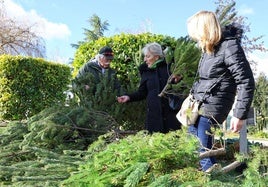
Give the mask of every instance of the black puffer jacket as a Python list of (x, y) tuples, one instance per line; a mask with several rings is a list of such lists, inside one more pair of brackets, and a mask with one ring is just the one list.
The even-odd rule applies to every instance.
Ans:
[(204, 53), (199, 63), (199, 73), (200, 79), (195, 83), (193, 89), (195, 99), (201, 100), (207, 89), (222, 75), (223, 75), (219, 82), (209, 93), (205, 95), (201, 111), (205, 117), (212, 117), (216, 119), (218, 123), (222, 123), (226, 118), (231, 109), (237, 93), (237, 102), (234, 109), (233, 115), (240, 119), (246, 119), (249, 109), (251, 105), (254, 93), (255, 85), (253, 74), (240, 43), (239, 39), (235, 38), (232, 34), (232, 32), (225, 31), (223, 39), (215, 49), (215, 53), (210, 55), (206, 53)]
[(133, 93), (128, 95), (130, 98), (130, 102), (146, 99), (147, 103), (147, 112), (145, 124), (145, 129), (151, 132), (159, 132), (166, 133), (171, 130), (175, 130), (180, 129), (181, 125), (177, 119), (176, 120), (176, 115), (177, 111), (172, 110), (169, 106), (168, 99), (164, 97), (159, 97), (158, 95), (162, 90), (166, 84), (169, 76), (169, 71), (167, 67), (167, 63), (163, 60), (163, 61), (159, 63), (157, 67), (153, 69), (148, 68), (147, 64), (143, 63), (139, 68), (140, 73), (141, 75), (141, 79), (139, 87), (137, 91)]

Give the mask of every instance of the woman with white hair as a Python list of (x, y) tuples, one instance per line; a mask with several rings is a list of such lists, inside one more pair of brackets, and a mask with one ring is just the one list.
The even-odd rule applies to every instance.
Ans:
[(141, 77), (140, 85), (136, 92), (118, 97), (118, 102), (121, 103), (131, 102), (138, 101), (146, 99), (147, 103), (147, 112), (145, 124), (145, 129), (149, 131), (150, 133), (155, 132), (159, 132), (166, 133), (172, 130), (176, 130), (181, 128), (181, 124), (179, 122), (176, 118), (176, 114), (178, 111), (174, 110), (169, 107), (169, 103), (168, 98), (164, 97), (158, 97), (159, 94), (167, 83), (170, 73), (168, 66), (165, 60), (164, 54), (160, 44), (154, 42), (146, 45), (142, 50), (144, 57), (144, 63), (140, 65), (139, 70)]

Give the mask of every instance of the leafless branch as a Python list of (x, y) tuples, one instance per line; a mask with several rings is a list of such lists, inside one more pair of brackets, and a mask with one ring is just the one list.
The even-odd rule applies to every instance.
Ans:
[(0, 6), (0, 54), (5, 54), (18, 55), (38, 57), (45, 57), (46, 50), (45, 49), (45, 44), (44, 39), (36, 34), (33, 30), (36, 25), (35, 24), (29, 25), (28, 23), (20, 22), (19, 21), (9, 17), (5, 14), (5, 8), (1, 2), (0, 3), (3, 6)]

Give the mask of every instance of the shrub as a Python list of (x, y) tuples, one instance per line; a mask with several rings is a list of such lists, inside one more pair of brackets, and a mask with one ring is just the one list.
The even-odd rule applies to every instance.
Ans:
[(3, 55), (0, 58), (0, 90), (1, 94), (0, 99), (0, 118), (12, 120), (25, 119), (36, 114), (45, 108), (56, 104), (65, 101), (65, 96), (63, 92), (67, 89), (67, 87), (70, 82), (71, 73), (69, 67), (65, 65), (48, 62), (42, 59), (27, 57)]

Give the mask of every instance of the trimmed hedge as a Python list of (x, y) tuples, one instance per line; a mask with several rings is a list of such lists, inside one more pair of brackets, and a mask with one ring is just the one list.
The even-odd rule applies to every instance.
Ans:
[(1, 92), (0, 101), (0, 119), (17, 120), (25, 119), (38, 113), (45, 108), (56, 104), (65, 101), (65, 96), (64, 92), (70, 83), (71, 73), (71, 69), (66, 65), (46, 61), (40, 58), (25, 57), (19, 56), (2, 55), (0, 58), (0, 94)]

